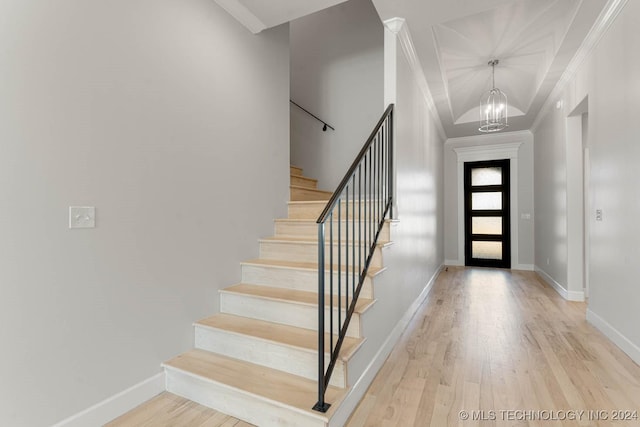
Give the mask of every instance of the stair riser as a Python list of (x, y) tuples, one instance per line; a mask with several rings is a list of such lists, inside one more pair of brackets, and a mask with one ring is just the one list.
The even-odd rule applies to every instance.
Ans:
[[(313, 380), (317, 379), (317, 351), (306, 350), (256, 338), (251, 336), (232, 333), (223, 330), (204, 327), (195, 325), (195, 347), (256, 364), (276, 369)], [(340, 359), (336, 364), (329, 384), (342, 388), (346, 387), (346, 371), (344, 362)], [(327, 354), (324, 364), (328, 365), (330, 359)]]
[(312, 189), (317, 189), (317, 182), (316, 180), (300, 176), (295, 175), (291, 175), (290, 178), (290, 184), (292, 185), (309, 188)]
[[(317, 262), (318, 258), (318, 251), (317, 244), (310, 244), (283, 242), (276, 242), (264, 241), (260, 243), (260, 258), (265, 259), (300, 262)], [(353, 246), (340, 246), (334, 245), (333, 250), (333, 263), (331, 263), (329, 249), (327, 245), (325, 252), (325, 265), (338, 265), (340, 254), (340, 265), (358, 266), (358, 247), (355, 248), (355, 263), (353, 257)], [(378, 268), (382, 266), (382, 252), (379, 246), (374, 251), (370, 266)], [(365, 258), (364, 249), (361, 249), (361, 255)], [(360, 265), (364, 266), (364, 261), (360, 261)]]
[[(282, 268), (245, 264), (242, 267), (242, 283), (261, 285), (289, 289), (313, 292), (317, 292), (318, 286), (318, 272), (312, 270)], [(361, 297), (371, 299), (373, 298), (373, 281), (371, 277), (366, 277), (360, 294)], [(344, 293), (346, 288), (346, 276), (343, 272), (340, 282), (343, 284), (341, 292)], [(339, 274), (335, 271), (333, 275), (334, 283), (337, 286)], [(325, 283), (329, 283), (330, 273), (325, 273)], [(351, 284), (351, 275), (348, 282)]]
[[(227, 313), (302, 328), (314, 330), (318, 330), (318, 311), (315, 306), (268, 299), (258, 298), (248, 295), (234, 293), (222, 292), (220, 296), (220, 312)], [(347, 336), (356, 337), (361, 337), (360, 318), (359, 313), (354, 313), (347, 331)], [(329, 315), (330, 308), (325, 308), (325, 329), (330, 330)], [(334, 311), (334, 333), (338, 333), (338, 312), (337, 307)], [(345, 316), (345, 311), (343, 306), (342, 320)]]
[[(327, 202), (325, 201), (319, 201), (314, 203), (292, 204), (288, 204), (288, 217), (292, 219), (306, 219), (317, 220), (326, 206)], [(349, 203), (348, 210), (345, 203), (341, 204), (340, 218), (342, 220), (355, 218), (359, 219), (361, 218), (363, 222), (371, 216), (377, 217), (378, 216), (371, 213), (378, 208), (377, 204), (362, 203), (360, 208), (357, 203), (355, 204)], [(334, 213), (334, 219), (338, 218), (337, 208)]]
[[(293, 222), (279, 221), (275, 223), (275, 235), (286, 237), (309, 237), (317, 240), (318, 232), (318, 226), (315, 221), (303, 222)], [(385, 223), (380, 231), (379, 241), (384, 242), (390, 241), (390, 228), (389, 223)], [(360, 240), (364, 230), (360, 231), (358, 227), (358, 221), (355, 224), (355, 241)], [(344, 223), (340, 227), (340, 233), (341, 239), (345, 239), (347, 234), (347, 228)], [(354, 241), (353, 228), (353, 224), (349, 222), (349, 239)], [(338, 238), (338, 225), (335, 221), (333, 226), (334, 234), (334, 238)], [(325, 233), (329, 235), (329, 227), (327, 224)]]
[(331, 194), (323, 191), (310, 189), (306, 188), (290, 188), (290, 201), (305, 201), (328, 200), (331, 198)]
[(326, 422), (321, 419), (307, 415), (270, 401), (237, 390), (219, 383), (203, 379), (199, 377), (190, 375), (179, 370), (165, 368), (166, 374), (166, 385), (167, 391), (252, 424), (262, 427), (297, 427), (301, 426), (318, 427), (326, 427)]
[(294, 166), (290, 166), (290, 175), (295, 175), (300, 176), (303, 174), (303, 170), (300, 168)]

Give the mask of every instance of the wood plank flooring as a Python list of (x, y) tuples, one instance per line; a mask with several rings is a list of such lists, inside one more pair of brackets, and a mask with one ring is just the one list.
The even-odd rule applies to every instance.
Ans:
[[(640, 367), (585, 320), (586, 303), (566, 302), (534, 273), (504, 270), (449, 268), (438, 279), (426, 302), (421, 307), (349, 421), (346, 427), (370, 427), (515, 426), (640, 426)], [(613, 421), (619, 415), (629, 418), (624, 421)], [(626, 409), (629, 413), (613, 412)]]
[[(640, 417), (640, 367), (585, 320), (586, 303), (567, 302), (532, 272), (484, 269), (449, 268), (437, 280), (428, 298), (418, 311), (346, 426), (361, 427), (529, 426), (534, 427), (585, 426), (640, 426), (640, 418), (614, 422), (615, 410), (637, 411)], [(107, 425), (111, 427), (151, 426), (156, 427), (180, 426), (207, 427), (229, 426), (247, 427), (247, 424), (167, 393), (163, 393), (151, 401)], [(470, 416), (469, 420), (460, 419), (461, 410)], [(531, 420), (533, 417), (554, 419)]]
[(253, 427), (252, 425), (236, 419), (170, 393), (164, 392), (129, 412), (105, 425), (105, 427), (227, 427)]

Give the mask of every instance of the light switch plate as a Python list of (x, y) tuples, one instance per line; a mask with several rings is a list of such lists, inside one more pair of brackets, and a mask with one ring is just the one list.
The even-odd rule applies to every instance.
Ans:
[(95, 228), (95, 207), (79, 206), (69, 206), (69, 228)]
[(601, 209), (597, 209), (596, 212), (596, 221), (602, 221), (603, 219), (603, 213)]

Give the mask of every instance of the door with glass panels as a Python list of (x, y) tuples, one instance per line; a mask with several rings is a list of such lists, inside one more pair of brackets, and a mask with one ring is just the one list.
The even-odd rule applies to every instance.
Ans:
[(510, 192), (509, 183), (509, 159), (501, 160), (474, 162), (466, 162), (464, 169), (465, 207), (465, 265), (505, 268), (511, 268), (510, 249), (509, 196)]

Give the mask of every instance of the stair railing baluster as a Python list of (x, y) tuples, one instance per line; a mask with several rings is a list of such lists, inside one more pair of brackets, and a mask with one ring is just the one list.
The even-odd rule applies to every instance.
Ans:
[[(338, 201), (338, 244), (337, 246), (338, 250), (337, 254), (338, 262), (337, 260), (338, 278), (338, 317), (337, 328), (338, 332), (341, 328), (342, 322), (342, 312), (341, 308), (342, 298), (341, 300), (342, 280), (341, 246), (340, 242), (341, 236), (341, 223), (342, 201), (340, 198)], [(333, 244), (331, 250), (333, 253)], [(333, 293), (331, 298), (333, 302)], [(332, 333), (333, 335), (333, 328)]]
[(345, 203), (346, 207), (345, 222), (345, 307), (349, 307), (349, 253), (348, 249), (349, 243), (349, 184), (346, 187), (346, 196)]
[(376, 143), (378, 155), (378, 163), (377, 167), (378, 171), (377, 182), (377, 194), (376, 198), (378, 211), (377, 214), (378, 222), (380, 218), (382, 213), (382, 204), (381, 206), (382, 200), (381, 188), (382, 176), (382, 167), (381, 160), (382, 162), (381, 142), (382, 138), (380, 136)]
[(362, 238), (362, 190), (362, 166), (360, 163), (358, 166), (358, 172), (359, 178), (358, 183), (359, 187), (358, 196), (358, 240), (359, 243), (358, 248), (358, 269), (360, 275), (362, 271), (362, 252), (363, 254), (362, 245), (363, 245)]
[(374, 176), (373, 167), (374, 163), (372, 157), (372, 146), (369, 149), (368, 161), (369, 167), (369, 190), (368, 194), (369, 198), (368, 209), (369, 213), (368, 214), (369, 232), (368, 241), (371, 242), (373, 238), (373, 203), (374, 205), (373, 194), (374, 190), (373, 189)]
[[(329, 318), (330, 320), (329, 325), (330, 347), (330, 352), (333, 352), (334, 348), (334, 313), (333, 309), (334, 305), (333, 297), (334, 293), (334, 264), (333, 260), (334, 258), (333, 247), (334, 237), (333, 230), (334, 226), (333, 215), (333, 211), (330, 216), (331, 223), (330, 227), (329, 258), (330, 283), (329, 300)], [(323, 251), (326, 251), (326, 244), (323, 248)], [(322, 307), (323, 312), (327, 307)]]
[(352, 200), (352, 216), (351, 220), (352, 224), (351, 228), (352, 232), (352, 279), (351, 283), (352, 287), (352, 295), (356, 294), (355, 293), (355, 282), (356, 264), (356, 260), (355, 256), (356, 252), (355, 227), (355, 184), (356, 180), (355, 175), (355, 171), (351, 178), (352, 182), (352, 187), (353, 191)]
[[(325, 223), (318, 223), (318, 257), (319, 261), (318, 270), (318, 291), (319, 305), (320, 309), (318, 310), (319, 318), (318, 352), (319, 356), (318, 361), (318, 370), (319, 378), (324, 378), (325, 372), (325, 363), (324, 356), (325, 350), (324, 327), (325, 282), (324, 255), (325, 231)], [(328, 409), (328, 405), (325, 401), (325, 381), (318, 381), (318, 401), (312, 409), (319, 411), (324, 412)]]
[(393, 179), (394, 171), (394, 153), (393, 138), (394, 116), (393, 109), (389, 112), (388, 123), (388, 153), (389, 157), (388, 161), (389, 169), (388, 177), (389, 187), (389, 213), (390, 219), (394, 219), (394, 212), (393, 208), (394, 204), (394, 183)]

